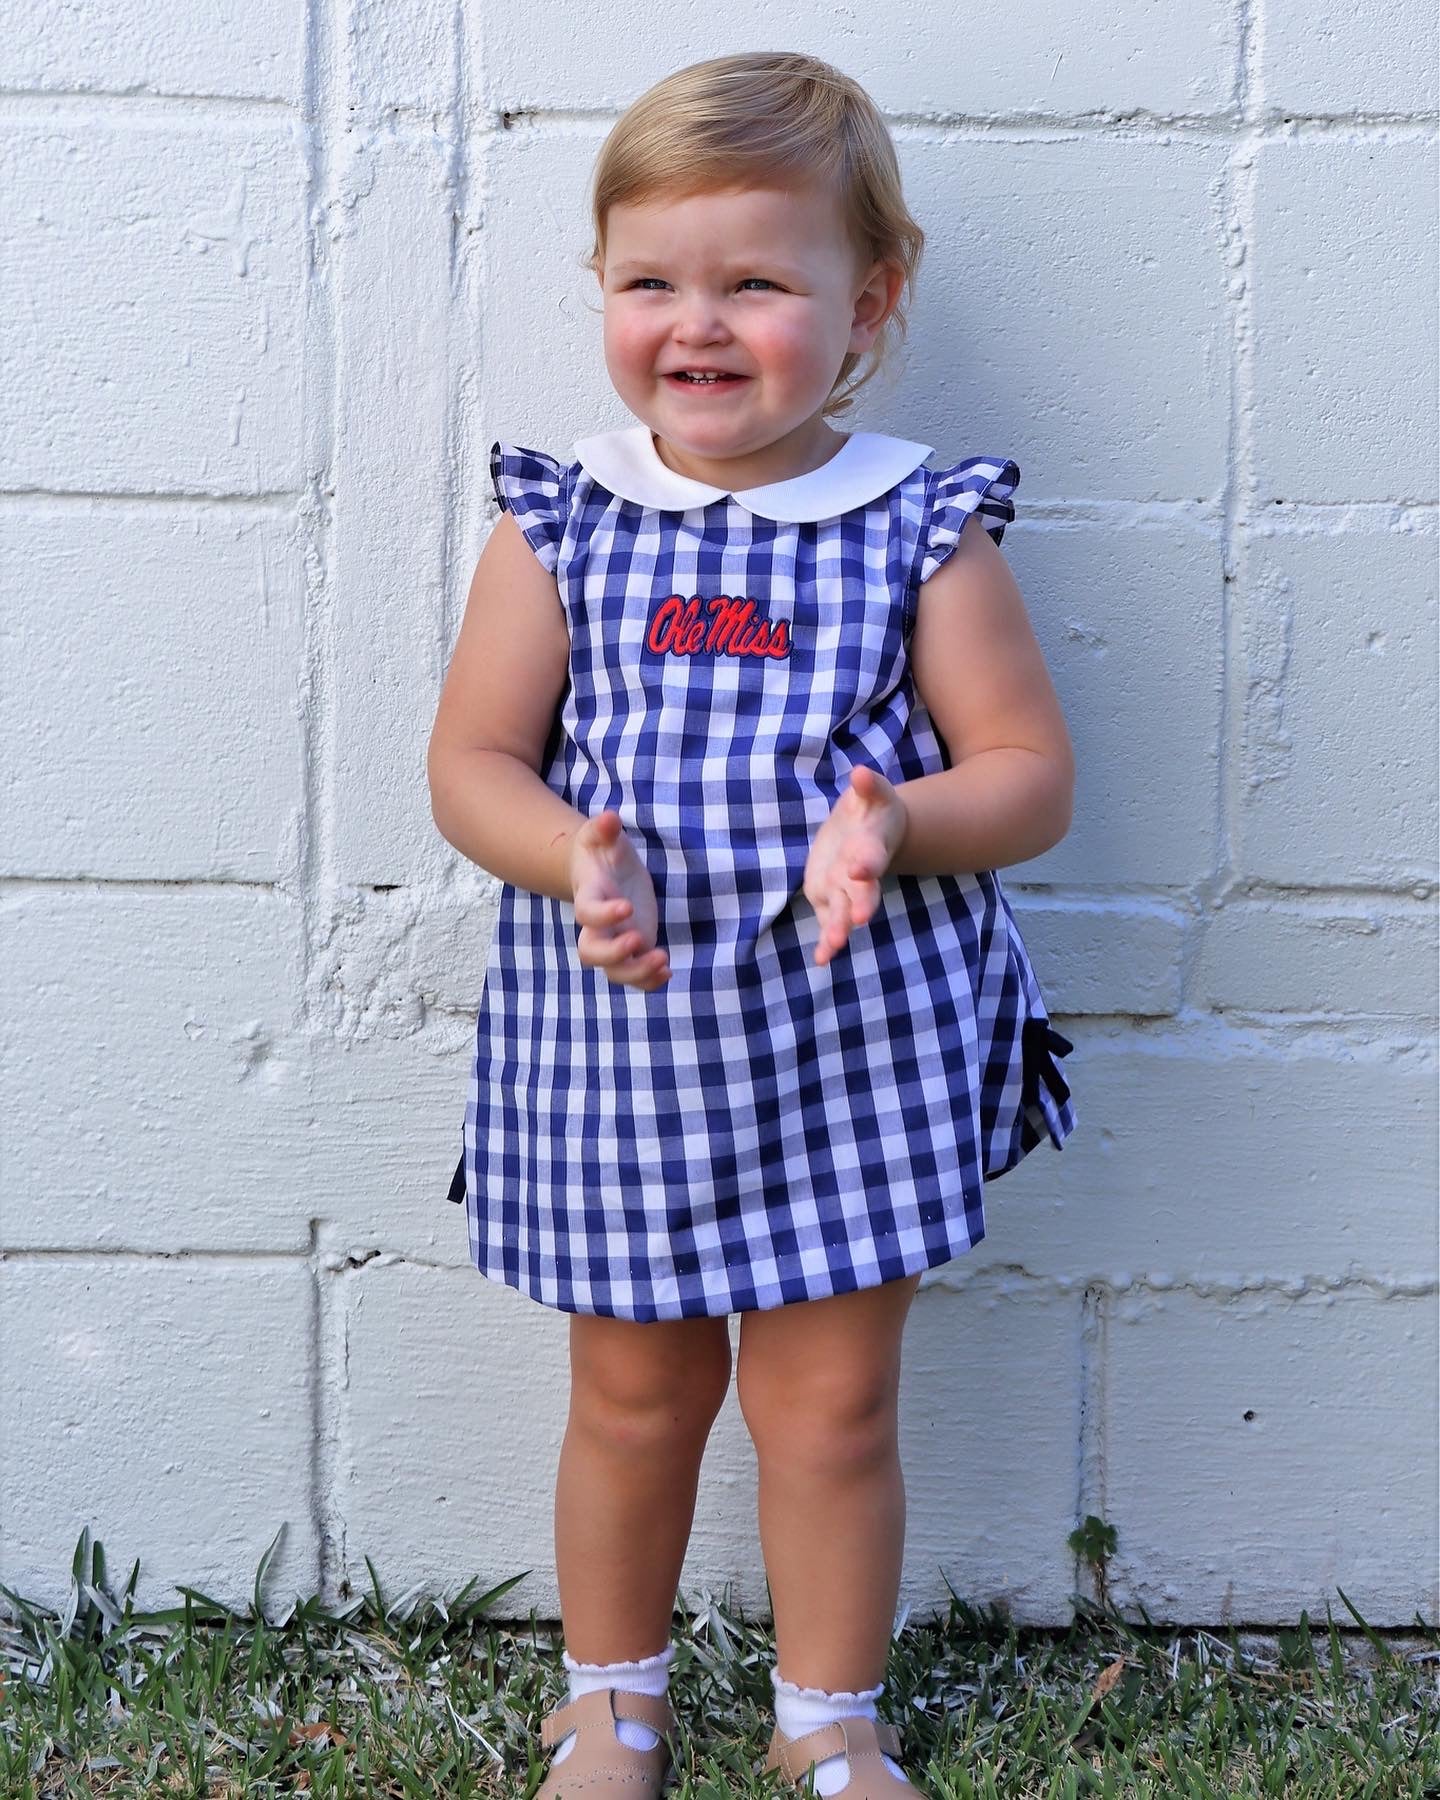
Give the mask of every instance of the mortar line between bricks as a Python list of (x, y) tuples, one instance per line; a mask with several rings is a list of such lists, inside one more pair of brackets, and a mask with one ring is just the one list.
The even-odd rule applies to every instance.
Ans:
[[(468, 78), (468, 70), (488, 68), (492, 61), (487, 30), (489, 10), (452, 0), (458, 66), (453, 97), (457, 146), (452, 231), (451, 299), (454, 316), (467, 322), (463, 356), (452, 359), (448, 384), (446, 431), (451, 504), (445, 509), (445, 589), (437, 631), (436, 656), (442, 667), (457, 633), (472, 569), (454, 567), (454, 559), (466, 544), (482, 548), (499, 513), (490, 482), (488, 443), (498, 432), (476, 433), (475, 424), (484, 414), (487, 398), (490, 306), (485, 271), (490, 235), (488, 149), (501, 132), (497, 120)], [(476, 873), (447, 845), (447, 886)]]
[(319, 1259), (320, 1221), (312, 1217), (308, 1222), (310, 1240), (307, 1256), (310, 1292), (308, 1350), (310, 1369), (309, 1396), (309, 1512), (314, 1541), (316, 1591), (323, 1595), (330, 1593), (328, 1495), (333, 1489), (333, 1474), (326, 1452), (324, 1370), (322, 1347), (326, 1300)]
[(318, 937), (328, 926), (319, 913), (331, 890), (332, 848), (328, 783), (333, 737), (331, 603), (334, 551), (334, 501), (338, 455), (339, 335), (336, 316), (336, 236), (329, 230), (335, 183), (335, 145), (343, 141), (343, 73), (335, 70), (334, 41), (345, 36), (335, 28), (334, 13), (345, 0), (305, 0), (304, 142), (307, 150), (304, 337), (306, 378), (302, 424), (307, 490), (300, 506), (305, 562), (305, 619), (301, 684), (303, 725), (301, 822), (297, 874), (301, 912), (300, 1022), (304, 1030), (316, 1026), (309, 997)]
[(82, 506), (87, 517), (99, 507), (130, 511), (143, 507), (196, 507), (252, 515), (260, 522), (293, 523), (296, 500), (303, 494), (303, 489), (239, 491), (186, 489), (156, 490), (57, 488), (35, 485), (0, 489), (0, 511), (34, 513), (43, 509), (34, 503), (41, 502), (44, 510), (58, 511), (67, 506)]
[(344, 1570), (343, 1521), (337, 1498), (339, 1493), (340, 1383), (335, 1373), (342, 1360), (335, 1353), (335, 1338), (343, 1318), (344, 1304), (334, 1285), (330, 1254), (326, 1250), (327, 1225), (323, 1219), (312, 1219), (312, 1275), (315, 1293), (315, 1353), (317, 1374), (312, 1459), (316, 1484), (314, 1512), (321, 1565), (319, 1591), (326, 1604), (335, 1604)]
[[(1105, 1426), (1107, 1290), (1102, 1284), (1087, 1282), (1082, 1290), (1078, 1321), (1077, 1367), (1077, 1452), (1075, 1526), (1079, 1528), (1089, 1514), (1106, 1519), (1107, 1493), (1107, 1448)], [(1083, 1583), (1093, 1599), (1098, 1599), (1093, 1574), (1078, 1552), (1074, 1554), (1072, 1579), (1078, 1590)]]
[[(333, 1418), (330, 1436), (331, 1456), (331, 1485), (328, 1491), (332, 1523), (336, 1581), (333, 1593), (334, 1600), (350, 1597), (349, 1568), (348, 1518), (338, 1498), (341, 1490), (339, 1476), (340, 1470), (353, 1464), (348, 1442), (352, 1312), (349, 1295), (336, 1283), (331, 1283), (333, 1324), (332, 1330), (336, 1348), (334, 1363), (336, 1375)], [(334, 1272), (339, 1277), (347, 1280), (350, 1271), (343, 1268)]]
[[(324, 659), (326, 602), (329, 595), (338, 352), (327, 238), (332, 171), (332, 133), (337, 127), (338, 104), (333, 89), (333, 10), (340, 0), (304, 0), (303, 141), (305, 149), (305, 379), (302, 426), (307, 494), (300, 504), (305, 570), (304, 626), (300, 678), (302, 700), (301, 807), (296, 872), (301, 913), (298, 1017), (302, 1038), (316, 1036), (308, 999), (317, 925), (317, 872), (325, 869), (323, 772), (321, 768), (329, 697)], [(333, 1437), (333, 1398), (326, 1380), (325, 1344), (330, 1312), (329, 1284), (322, 1279), (320, 1220), (310, 1219), (306, 1255), (312, 1292), (310, 1462), (310, 1506), (319, 1594), (327, 1597), (333, 1590), (334, 1551), (332, 1533), (334, 1474), (329, 1453)], [(312, 1058), (305, 1074), (312, 1104), (314, 1071)]]
[(200, 1247), (176, 1250), (127, 1246), (66, 1245), (19, 1245), (0, 1243), (0, 1260), (11, 1261), (72, 1259), (78, 1261), (115, 1261), (195, 1263), (231, 1263), (242, 1264), (263, 1261), (307, 1264), (315, 1253), (308, 1247), (277, 1249), (234, 1247)]
[(28, 891), (93, 890), (111, 893), (151, 893), (168, 889), (198, 892), (202, 894), (233, 892), (287, 894), (291, 891), (285, 879), (248, 879), (241, 877), (163, 877), (84, 875), (0, 875), (0, 891), (21, 897)]
[(1181, 1003), (1193, 997), (1192, 978), (1203, 948), (1206, 919), (1214, 914), (1217, 897), (1230, 894), (1242, 878), (1235, 861), (1232, 808), (1235, 750), (1230, 738), (1236, 723), (1244, 731), (1244, 695), (1237, 706), (1233, 688), (1244, 670), (1243, 645), (1234, 644), (1238, 610), (1234, 603), (1243, 567), (1243, 523), (1252, 490), (1249, 422), (1253, 407), (1253, 372), (1250, 361), (1252, 244), (1252, 193), (1247, 176), (1255, 155), (1248, 129), (1253, 117), (1256, 23), (1253, 0), (1236, 0), (1237, 34), (1235, 92), (1237, 111), (1247, 131), (1228, 157), (1225, 171), (1222, 237), (1235, 273), (1227, 284), (1230, 325), (1227, 392), (1226, 473), (1221, 502), (1220, 679), (1218, 743), (1224, 747), (1215, 794), (1215, 872), (1205, 895), (1200, 926), (1182, 947)]
[[(1437, 885), (1425, 876), (1399, 877), (1395, 886), (1300, 886), (1252, 876), (1234, 876), (1224, 888), (1205, 894), (1202, 882), (1170, 887), (1028, 880), (1016, 873), (1007, 878), (1006, 889), (1033, 909), (1051, 907), (1078, 912), (1136, 913), (1148, 909), (1164, 914), (1228, 902), (1283, 903), (1321, 919), (1336, 916), (1328, 908), (1388, 906), (1399, 919), (1432, 917), (1428, 905), (1423, 915), (1418, 908), (1433, 898)], [(0, 894), (21, 899), (28, 893), (63, 890), (142, 894), (168, 890), (206, 895), (234, 891), (290, 896), (294, 888), (288, 878), (250, 879), (242, 877), (188, 876), (0, 874)], [(354, 882), (345, 885), (345, 894), (373, 896), (412, 892), (412, 884)], [(329, 1037), (332, 1029), (307, 1015), (301, 1029)], [(413, 892), (429, 885), (416, 882)]]
[(465, 0), (452, 0), (449, 18), (451, 61), (450, 105), (448, 110), (451, 200), (447, 271), (449, 298), (446, 339), (445, 414), (441, 429), (441, 456), (450, 493), (441, 514), (440, 564), (442, 575), (436, 613), (429, 621), (439, 689), (451, 647), (451, 630), (457, 581), (456, 561), (462, 536), (454, 483), (468, 480), (471, 471), (470, 432), (465, 429), (465, 375), (454, 352), (454, 320), (474, 318), (480, 345), (474, 355), (483, 359), (484, 306), (471, 313), (465, 305), (465, 248), (469, 232), (472, 182), (471, 135), (468, 129), (468, 99)]
[[(1012, 113), (987, 116), (884, 113), (887, 126), (899, 142), (1046, 142), (1057, 134), (1126, 143), (1178, 136), (1201, 145), (1217, 146), (1256, 134), (1264, 141), (1301, 141), (1328, 138), (1362, 141), (1384, 137), (1394, 141), (1429, 142), (1440, 123), (1440, 115), (1428, 113), (1303, 114), (1272, 107), (1243, 118), (1238, 110), (1172, 115), (1136, 108), (1120, 113)], [(555, 107), (518, 110), (491, 107), (484, 118), (489, 132), (537, 135), (543, 131), (606, 134), (620, 116), (618, 110)]]
[(295, 116), (304, 102), (279, 96), (206, 94), (143, 94), (94, 88), (59, 90), (0, 87), (0, 124), (52, 125), (85, 131), (93, 129), (97, 109), (106, 115), (165, 124), (195, 119), (207, 124), (218, 114), (224, 124), (268, 126)]
[[(95, 111), (149, 123), (187, 125), (192, 119), (204, 124), (271, 126), (278, 117), (282, 121), (306, 117), (306, 98), (303, 84), (299, 98), (213, 94), (140, 94), (94, 88), (67, 90), (0, 89), (0, 123), (20, 126), (53, 125), (82, 130), (93, 129)], [(358, 106), (354, 122), (363, 127), (383, 126), (397, 137), (427, 137), (435, 131), (436, 115), (432, 108), (392, 99), (370, 110)]]
[[(1339, 1276), (1300, 1272), (1266, 1275), (1219, 1273), (1186, 1275), (1108, 1270), (1033, 1271), (1018, 1263), (989, 1264), (969, 1272), (944, 1266), (927, 1274), (920, 1287), (1011, 1296), (1023, 1291), (1040, 1299), (1088, 1291), (1107, 1296), (1187, 1294), (1204, 1298), (1233, 1299), (1252, 1294), (1276, 1294), (1295, 1299), (1327, 1295), (1401, 1301), (1440, 1295), (1440, 1274), (1431, 1269), (1403, 1274), (1362, 1273)], [(335, 1330), (339, 1311), (329, 1303), (327, 1277), (350, 1277), (366, 1267), (416, 1269), (468, 1278), (474, 1273), (467, 1264), (415, 1255), (409, 1251), (372, 1246), (350, 1253), (332, 1245), (337, 1233), (333, 1220), (310, 1220), (312, 1243), (295, 1251), (198, 1250), (178, 1252), (117, 1248), (26, 1246), (0, 1246), (0, 1265), (66, 1261), (78, 1264), (109, 1262), (241, 1265), (264, 1260), (297, 1263), (313, 1269), (325, 1300), (321, 1322), (328, 1335)]]
[[(241, 125), (305, 115), (307, 94), (303, 85), (300, 100), (261, 96), (139, 94), (95, 88), (66, 91), (0, 87), (0, 124), (91, 128), (96, 113), (163, 125), (212, 122), (215, 117)], [(1016, 133), (1038, 138), (1052, 132), (1130, 139), (1147, 134), (1222, 135), (1243, 123), (1228, 109), (1172, 113), (1139, 106), (1122, 110), (998, 112), (990, 114), (882, 112), (893, 135), (909, 140), (1001, 137)], [(1329, 114), (1288, 111), (1276, 104), (1256, 113), (1256, 123), (1267, 137), (1326, 136), (1360, 137), (1403, 131), (1420, 138), (1440, 125), (1440, 114), (1429, 111), (1360, 111)], [(553, 126), (588, 127), (606, 133), (621, 115), (616, 108), (554, 107), (508, 108), (502, 103), (488, 103), (479, 112), (482, 129), (497, 132)], [(418, 137), (435, 130), (435, 111), (401, 102), (387, 102), (383, 109), (384, 123), (409, 125)]]
[(1263, 1276), (1222, 1272), (1212, 1275), (1156, 1275), (1118, 1270), (1071, 1270), (1062, 1274), (1030, 1271), (1019, 1265), (988, 1265), (968, 1275), (946, 1269), (921, 1282), (921, 1292), (933, 1287), (956, 1293), (973, 1289), (980, 1294), (1004, 1294), (1012, 1297), (1021, 1290), (1046, 1299), (1077, 1292), (1113, 1298), (1123, 1295), (1166, 1296), (1179, 1294), (1208, 1299), (1232, 1300), (1247, 1295), (1278, 1295), (1303, 1301), (1319, 1295), (1401, 1301), (1430, 1298), (1440, 1293), (1440, 1275), (1431, 1269), (1406, 1275), (1349, 1274), (1342, 1276), (1296, 1273)]
[[(82, 506), (87, 516), (97, 508), (223, 511), (249, 514), (261, 521), (289, 524), (313, 491), (309, 487), (255, 492), (186, 490), (66, 489), (33, 486), (0, 489), (0, 512), (30, 513)], [(1108, 528), (1224, 530), (1223, 501), (1194, 496), (1162, 495), (1149, 497), (1058, 494), (1031, 498), (1026, 515), (1031, 528), (1083, 529), (1093, 524)], [(1308, 535), (1322, 528), (1338, 536), (1358, 524), (1391, 529), (1401, 526), (1433, 534), (1440, 519), (1440, 501), (1425, 497), (1397, 495), (1380, 499), (1286, 499), (1282, 511), (1265, 514), (1263, 528), (1269, 536)], [(462, 432), (454, 438), (458, 471), (470, 439)]]

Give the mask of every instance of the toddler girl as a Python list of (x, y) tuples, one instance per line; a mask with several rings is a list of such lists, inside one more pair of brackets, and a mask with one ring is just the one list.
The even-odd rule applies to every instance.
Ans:
[(902, 324), (924, 235), (906, 208), (891, 138), (859, 85), (809, 55), (766, 53), (708, 60), (666, 78), (627, 109), (600, 151), (592, 195), (606, 369), (636, 425), (580, 436), (566, 457), (496, 441), (489, 466), (501, 513), (480, 558), (431, 738), (428, 774), (437, 829), (502, 882), (455, 1183), (477, 1269), (570, 1316), (571, 1396), (553, 1512), (569, 1697), (541, 1725), (550, 1760), (541, 1796), (657, 1793), (673, 1759), (669, 1632), (707, 1435), (732, 1379), (728, 1315), (739, 1313), (738, 1400), (758, 1455), (760, 1534), (774, 1610), (776, 1727), (763, 1768), (859, 1800), (914, 1794), (898, 1734), (878, 1713), (901, 1573), (905, 1507), (896, 1418), (903, 1324), (922, 1272), (961, 1255), (984, 1235), (983, 1185), (1076, 1124), (1054, 1030), (996, 869), (1040, 855), (1069, 829), (1074, 771), (1066, 724), (1000, 544), (1020, 471), (1002, 454), (928, 466), (929, 444), (832, 427)]

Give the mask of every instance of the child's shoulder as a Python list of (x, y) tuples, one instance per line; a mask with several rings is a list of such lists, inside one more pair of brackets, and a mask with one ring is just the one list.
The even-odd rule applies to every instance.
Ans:
[(574, 468), (544, 450), (520, 445), (501, 439), (492, 442), (489, 455), (490, 478), (495, 499), (501, 510), (510, 514), (546, 569), (553, 574), (558, 567)]
[(1013, 496), (1021, 478), (1017, 462), (1002, 454), (971, 454), (932, 471), (918, 547), (918, 581), (925, 583), (958, 547), (963, 532), (973, 516), (998, 547), (1015, 515)]
[(543, 449), (520, 444), (506, 439), (497, 439), (491, 443), (489, 455), (491, 477), (499, 498), (502, 487), (525, 483), (553, 487), (563, 482), (575, 464), (573, 458), (558, 457)]

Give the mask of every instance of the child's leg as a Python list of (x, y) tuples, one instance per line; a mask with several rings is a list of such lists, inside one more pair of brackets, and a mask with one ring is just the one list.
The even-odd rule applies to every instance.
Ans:
[(793, 1685), (854, 1694), (883, 1682), (898, 1595), (904, 1546), (905, 1492), (898, 1451), (897, 1410), (903, 1328), (919, 1274), (863, 1291), (741, 1315), (737, 1393), (758, 1457), (760, 1534), (775, 1615), (778, 1673)]
[(728, 1325), (723, 1317), (639, 1323), (592, 1315), (570, 1315), (571, 1394), (568, 1421), (559, 1461), (554, 1510), (556, 1558), (566, 1652), (580, 1663), (605, 1664), (649, 1658), (666, 1646), (692, 1521), (701, 1460), (710, 1429), (728, 1390), (732, 1365)]

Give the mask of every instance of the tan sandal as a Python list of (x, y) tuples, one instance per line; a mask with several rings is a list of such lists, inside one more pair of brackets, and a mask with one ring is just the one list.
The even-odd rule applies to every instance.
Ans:
[(778, 1769), (788, 1782), (805, 1788), (811, 1768), (828, 1757), (844, 1754), (848, 1759), (849, 1780), (832, 1800), (898, 1800), (924, 1792), (906, 1780), (897, 1780), (884, 1765), (883, 1755), (900, 1762), (901, 1746), (898, 1730), (883, 1720), (861, 1717), (844, 1718), (793, 1739), (787, 1739), (776, 1725), (762, 1766), (766, 1773)]
[[(659, 1795), (672, 1762), (677, 1720), (668, 1699), (611, 1688), (592, 1691), (556, 1707), (541, 1720), (541, 1746), (550, 1750), (572, 1731), (576, 1734), (575, 1744), (562, 1761), (551, 1768), (533, 1800), (596, 1800), (613, 1792), (630, 1800)], [(659, 1733), (659, 1742), (644, 1752), (624, 1744), (615, 1732), (615, 1720), (629, 1718)]]

